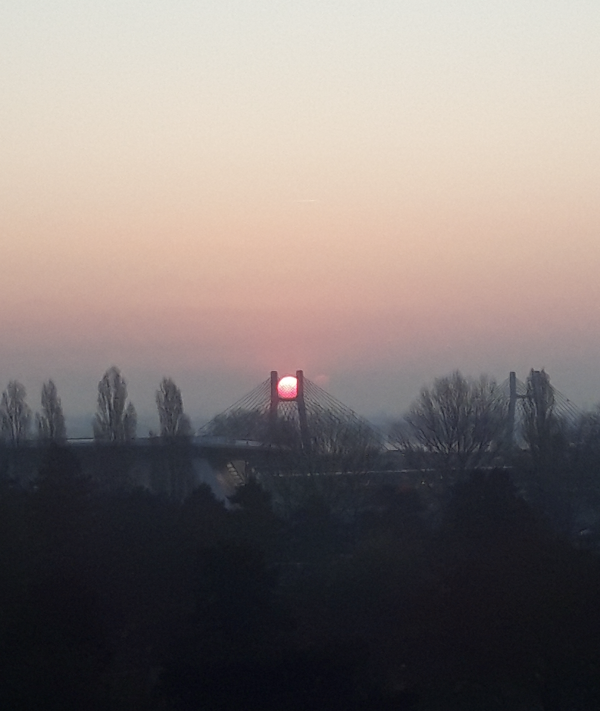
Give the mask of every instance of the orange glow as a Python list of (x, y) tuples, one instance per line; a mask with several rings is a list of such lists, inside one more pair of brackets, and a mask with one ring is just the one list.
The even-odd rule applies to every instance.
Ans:
[(298, 393), (298, 382), (296, 377), (292, 376), (285, 376), (278, 381), (277, 388), (277, 392), (280, 399), (285, 400), (292, 400), (296, 398)]

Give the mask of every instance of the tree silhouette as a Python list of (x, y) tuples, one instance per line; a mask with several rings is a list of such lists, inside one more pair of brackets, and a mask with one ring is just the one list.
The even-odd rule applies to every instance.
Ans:
[(160, 426), (160, 436), (168, 440), (173, 438), (190, 436), (192, 432), (191, 424), (188, 416), (184, 414), (182, 397), (181, 392), (172, 379), (165, 377), (161, 382), (159, 388), (156, 392), (156, 401), (158, 410)]
[(61, 400), (58, 396), (56, 386), (52, 379), (42, 385), (41, 400), (42, 412), (36, 414), (36, 419), (39, 438), (44, 441), (63, 442), (66, 440), (66, 427)]
[(15, 445), (19, 445), (28, 437), (31, 420), (31, 411), (26, 402), (26, 389), (18, 380), (13, 380), (8, 383), (7, 389), (3, 392), (0, 404), (0, 431), (3, 439)]
[(126, 442), (136, 437), (137, 415), (133, 404), (127, 401), (128, 396), (126, 383), (118, 367), (112, 366), (105, 373), (98, 385), (98, 401), (97, 412), (93, 424), (94, 438), (101, 441), (120, 442)]
[(456, 469), (461, 471), (488, 463), (490, 456), (499, 447), (505, 428), (507, 403), (495, 381), (483, 376), (476, 380), (465, 378), (458, 370), (449, 375), (436, 379), (431, 387), (425, 387), (411, 407), (406, 419), (406, 428), (399, 443), (401, 448), (409, 454), (433, 453), (445, 470)]
[(267, 414), (258, 409), (236, 409), (219, 415), (213, 418), (206, 429), (206, 435), (214, 437), (224, 437), (232, 439), (243, 439), (259, 441), (268, 441), (269, 437), (269, 420)]
[(524, 413), (524, 437), (527, 444), (535, 467), (538, 472), (547, 471), (558, 463), (557, 458), (565, 450), (566, 438), (562, 424), (555, 410), (555, 402), (554, 389), (550, 383), (550, 379), (545, 370), (537, 371), (532, 369), (527, 380), (527, 389), (526, 396), (523, 401)]

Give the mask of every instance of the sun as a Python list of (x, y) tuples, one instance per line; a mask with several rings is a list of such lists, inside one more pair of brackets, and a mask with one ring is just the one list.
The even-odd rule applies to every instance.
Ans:
[(292, 400), (297, 398), (298, 392), (298, 381), (296, 377), (292, 376), (284, 376), (277, 382), (277, 391), (278, 397), (282, 400)]

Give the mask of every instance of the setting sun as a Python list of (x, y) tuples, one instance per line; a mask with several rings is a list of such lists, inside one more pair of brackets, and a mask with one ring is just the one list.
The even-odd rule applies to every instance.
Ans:
[(294, 376), (285, 376), (279, 380), (277, 387), (277, 392), (280, 399), (285, 400), (292, 400), (296, 398), (298, 393), (298, 379)]

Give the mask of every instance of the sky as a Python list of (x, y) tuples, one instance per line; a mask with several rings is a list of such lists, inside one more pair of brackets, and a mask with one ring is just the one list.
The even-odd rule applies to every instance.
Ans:
[(84, 417), (94, 412), (98, 381), (110, 365), (121, 367), (144, 428), (155, 420), (154, 393), (162, 376), (174, 377), (196, 426), (233, 403), (276, 370), (282, 374), (301, 370), (363, 416), (402, 414), (426, 383), (457, 368), (467, 375), (489, 374), (502, 382), (513, 369), (523, 381), (531, 368), (545, 368), (557, 388), (582, 408), (600, 401), (600, 4), (595, 0), (506, 0), (496, 3), (453, 0), (5, 0), (0, 11), (0, 390), (13, 378), (23, 381), (36, 410), (42, 381), (53, 377), (69, 418)]

